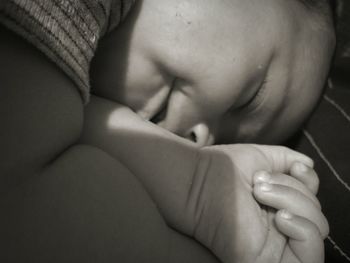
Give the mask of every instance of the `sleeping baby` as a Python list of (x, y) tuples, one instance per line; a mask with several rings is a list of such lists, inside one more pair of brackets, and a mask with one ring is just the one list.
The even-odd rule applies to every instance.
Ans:
[[(328, 225), (316, 196), (318, 181), (310, 158), (284, 147), (241, 143), (277, 143), (283, 141), (299, 127), (312, 110), (320, 95), (327, 75), (334, 46), (334, 37), (330, 11), (327, 1), (308, 1), (256, 0), (244, 1), (148, 0), (138, 1), (120, 26), (115, 27), (124, 16), (125, 3), (129, 1), (60, 1), (33, 1), (11, 0), (0, 4), (0, 18), (3, 23), (23, 35), (57, 64), (76, 84), (86, 103), (89, 96), (87, 86), (90, 78), (93, 92), (84, 114), (84, 127), (80, 142), (101, 149), (120, 162), (140, 181), (169, 226), (186, 235), (192, 237), (205, 246), (223, 262), (321, 262), (323, 258), (323, 238), (328, 234)], [(90, 72), (90, 59), (95, 55)], [(63, 29), (55, 25), (61, 20)], [(128, 213), (118, 215), (128, 218)], [(74, 11), (76, 16), (67, 16)], [(99, 47), (95, 56), (97, 42)]]
[[(118, 103), (100, 110), (100, 114), (111, 121), (107, 126), (93, 118), (89, 120), (90, 112), (96, 112), (102, 105), (101, 99), (92, 97), (92, 103), (88, 106), (86, 138), (101, 137), (95, 143), (108, 149), (124, 161), (145, 185), (161, 209), (163, 215), (172, 226), (194, 237), (213, 251), (224, 263), (239, 259), (251, 262), (260, 255), (265, 255), (268, 245), (263, 248), (263, 240), (268, 240), (267, 233), (261, 230), (261, 213), (275, 219), (277, 224), (272, 223), (267, 227), (290, 238), (286, 251), (277, 248), (284, 243), (272, 242), (275, 251), (281, 262), (289, 262), (295, 253), (304, 262), (322, 262), (322, 247), (319, 238), (327, 233), (328, 227), (315, 196), (315, 176), (310, 163), (298, 154), (269, 146), (245, 145), (224, 145), (205, 147), (214, 144), (251, 142), (258, 143), (277, 143), (286, 139), (303, 123), (314, 107), (320, 96), (327, 76), (334, 47), (334, 36), (330, 10), (327, 2), (287, 1), (228, 1), (224, 2), (170, 1), (146, 0), (138, 3), (128, 18), (121, 26), (101, 40), (91, 71), (93, 93)], [(205, 178), (200, 180), (199, 204), (203, 205), (196, 227), (186, 227), (187, 219), (174, 218), (176, 207), (162, 191), (167, 192), (171, 186), (181, 187), (181, 182), (188, 182), (183, 174), (193, 174), (193, 170), (204, 173)], [(298, 222), (287, 230), (281, 225), (280, 214), (260, 206), (264, 205), (277, 209), (291, 210), (298, 215)], [(310, 239), (302, 241), (313, 245), (303, 251), (295, 246), (302, 233), (310, 233)], [(177, 143), (199, 148), (200, 161), (190, 156)], [(128, 132), (148, 135), (149, 140), (135, 140), (135, 136), (127, 136)], [(262, 195), (262, 189), (274, 189), (275, 200)], [(178, 211), (187, 211), (188, 204), (184, 200)], [(183, 141), (165, 130), (189, 140), (192, 144)], [(185, 183), (181, 192), (189, 193)], [(106, 132), (94, 131), (106, 126)], [(258, 214), (249, 214), (259, 206)], [(191, 161), (200, 167), (187, 166)], [(247, 186), (239, 185), (236, 180), (241, 180)], [(122, 105), (129, 107), (133, 112), (124, 109)], [(169, 167), (176, 167), (176, 171), (169, 171)], [(264, 160), (262, 166), (259, 160), (262, 155)], [(248, 196), (252, 190), (255, 198)], [(146, 166), (152, 174), (144, 171)], [(140, 117), (132, 116), (134, 111)], [(164, 129), (160, 130), (150, 122)], [(256, 262), (265, 262), (261, 258)]]

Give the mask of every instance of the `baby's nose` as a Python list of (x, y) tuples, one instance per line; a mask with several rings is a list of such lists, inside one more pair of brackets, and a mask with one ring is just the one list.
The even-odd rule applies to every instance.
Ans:
[(198, 145), (200, 147), (208, 146), (214, 144), (215, 139), (213, 134), (208, 124), (204, 123), (200, 123), (195, 125), (189, 130), (185, 136), (188, 139), (192, 141)]

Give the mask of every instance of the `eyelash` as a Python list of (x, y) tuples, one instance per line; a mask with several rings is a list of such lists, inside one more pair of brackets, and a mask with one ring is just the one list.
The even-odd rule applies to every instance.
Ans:
[(168, 103), (170, 95), (171, 94), (169, 94), (164, 102), (164, 103), (159, 110), (150, 120), (151, 122), (156, 124), (164, 120), (167, 112), (168, 107)]
[(245, 110), (251, 111), (258, 107), (261, 103), (263, 99), (263, 95), (265, 92), (265, 87), (268, 82), (266, 78), (261, 84), (255, 93), (245, 104), (240, 107)]
[(168, 103), (171, 95), (174, 88), (175, 83), (177, 79), (178, 78), (175, 78), (172, 83), (171, 88), (167, 96), (162, 105), (158, 111), (150, 120), (151, 122), (156, 124), (164, 120), (166, 116), (168, 108)]

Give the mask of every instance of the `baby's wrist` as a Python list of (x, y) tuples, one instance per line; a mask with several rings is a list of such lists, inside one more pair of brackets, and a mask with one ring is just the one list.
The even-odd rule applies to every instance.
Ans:
[(216, 216), (222, 213), (220, 205), (217, 205), (223, 200), (216, 200), (220, 197), (225, 196), (225, 191), (230, 191), (233, 189), (234, 179), (234, 167), (231, 160), (223, 153), (211, 147), (207, 147), (198, 150), (198, 156), (197, 161), (188, 195), (186, 207), (186, 213), (190, 220), (188, 220), (190, 227), (190, 234), (202, 243), (208, 245), (209, 241), (205, 241), (212, 235), (208, 234), (210, 231), (207, 226), (213, 225), (211, 221), (215, 221)]

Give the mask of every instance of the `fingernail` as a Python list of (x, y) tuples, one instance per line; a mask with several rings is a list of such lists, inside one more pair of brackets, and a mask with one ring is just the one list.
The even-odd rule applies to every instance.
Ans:
[(303, 173), (308, 171), (308, 168), (305, 164), (301, 163), (297, 163), (297, 169), (300, 170), (298, 171)]
[(261, 172), (257, 172), (255, 176), (255, 183), (260, 183), (269, 182), (271, 177), (268, 172), (264, 171), (259, 171)]
[(282, 210), (280, 214), (283, 219), (285, 219), (290, 220), (293, 216), (290, 212), (284, 209), (285, 210)]
[(264, 182), (265, 183), (261, 183), (260, 187), (261, 191), (267, 192), (271, 190), (272, 189), (272, 185)]

